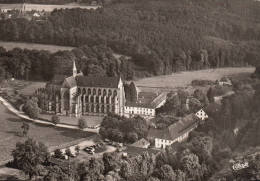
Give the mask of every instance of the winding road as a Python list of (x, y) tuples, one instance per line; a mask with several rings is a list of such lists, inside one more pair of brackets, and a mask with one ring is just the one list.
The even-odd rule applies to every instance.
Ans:
[[(79, 129), (78, 126), (75, 126), (63, 124), (56, 124), (56, 125), (50, 122), (45, 121), (37, 119), (33, 119), (29, 117), (23, 112), (16, 109), (6, 100), (0, 96), (0, 102), (10, 111), (18, 116), (18, 117), (29, 120), (33, 122), (47, 125), (50, 125), (63, 128), (74, 129)], [(100, 129), (92, 129), (87, 128), (83, 129), (83, 131), (92, 132), (98, 134), (99, 130)]]

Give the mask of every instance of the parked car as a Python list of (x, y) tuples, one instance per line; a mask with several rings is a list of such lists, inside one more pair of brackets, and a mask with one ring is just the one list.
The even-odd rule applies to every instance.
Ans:
[(122, 152), (124, 150), (122, 148), (118, 148), (117, 147), (116, 152)]
[(93, 127), (96, 128), (94, 129), (100, 128), (101, 125), (99, 124)]
[(127, 158), (128, 154), (125, 152), (123, 152), (122, 156), (123, 158)]
[(109, 139), (105, 139), (104, 141), (105, 143), (109, 143), (111, 141)]
[(101, 142), (96, 145), (99, 147), (104, 146), (104, 143)]
[(85, 147), (83, 150), (87, 152), (90, 151), (95, 151), (95, 148), (91, 147)]
[(87, 151), (87, 153), (93, 155), (95, 152), (91, 150)]
[(116, 146), (122, 148), (123, 147), (123, 143), (117, 143)]

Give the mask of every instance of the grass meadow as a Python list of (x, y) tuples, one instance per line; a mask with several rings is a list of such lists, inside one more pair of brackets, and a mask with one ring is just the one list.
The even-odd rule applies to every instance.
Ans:
[(0, 162), (6, 160), (11, 159), (11, 153), (15, 146), (17, 142), (21, 142), (25, 141), (28, 136), (38, 141), (43, 142), (46, 146), (51, 147), (62, 145), (82, 139), (93, 135), (93, 133), (84, 132), (79, 130), (66, 129), (62, 128), (56, 128), (52, 126), (47, 126), (33, 123), (28, 121), (30, 128), (27, 137), (21, 137), (21, 132), (22, 120), (8, 110), (0, 103), (0, 125), (1, 123), (0, 130)]
[(219, 79), (224, 76), (229, 76), (237, 74), (246, 73), (252, 73), (256, 70), (255, 69), (254, 67), (237, 67), (233, 68), (227, 68), (209, 69), (203, 70), (182, 72), (174, 73), (170, 75), (166, 75), (150, 77), (141, 79), (135, 81), (136, 84), (141, 90), (146, 91), (150, 91), (152, 90), (156, 92), (157, 91), (164, 91), (162, 90), (168, 91), (176, 89), (181, 87), (185, 87), (191, 84), (192, 80), (198, 79), (199, 80), (212, 80), (214, 81)]
[(65, 50), (69, 51), (75, 48), (75, 47), (62, 46), (52, 45), (32, 43), (14, 42), (8, 42), (0, 41), (0, 47), (4, 47), (7, 50), (11, 50), (15, 48), (27, 49), (32, 50), (43, 50), (48, 51), (52, 53), (54, 53), (60, 51), (65, 51)]
[[(82, 4), (73, 3), (65, 4), (34, 4), (26, 3), (25, 6), (25, 11), (33, 11), (31, 10), (40, 11), (50, 12), (53, 11), (55, 9), (70, 9), (74, 8), (91, 9), (96, 9), (101, 6), (90, 6)], [(18, 3), (20, 4), (0, 4), (0, 9), (21, 9), (22, 7), (22, 3)]]

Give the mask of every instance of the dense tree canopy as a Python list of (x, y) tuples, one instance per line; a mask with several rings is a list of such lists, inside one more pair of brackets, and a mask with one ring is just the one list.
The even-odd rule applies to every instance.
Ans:
[(29, 139), (24, 142), (24, 143), (19, 142), (16, 144), (16, 148), (13, 150), (12, 155), (14, 159), (14, 163), (17, 167), (18, 168), (25, 172), (24, 173), (29, 175), (30, 179), (34, 176), (37, 175), (39, 175), (39, 171), (38, 166), (42, 165), (47, 159), (48, 157), (48, 153), (47, 148), (44, 144), (40, 143), (38, 143), (34, 140), (30, 138)]
[[(79, 46), (87, 45), (92, 50), (87, 52), (81, 49), (73, 52), (76, 59), (84, 69), (84, 73), (89, 74), (106, 74), (110, 76), (122, 73), (128, 79), (133, 78), (133, 69), (136, 76), (144, 75), (165, 74), (182, 70), (193, 70), (210, 67), (237, 66), (247, 65), (249, 63), (256, 65), (259, 58), (259, 27), (256, 25), (259, 21), (260, 3), (249, 0), (222, 0), (218, 1), (212, 0), (163, 0), (159, 2), (155, 0), (138, 0), (116, 1), (109, 5), (95, 11), (82, 9), (54, 10), (46, 21), (32, 21), (20, 18), (16, 19), (9, 19), (0, 21), (1, 40), (10, 41), (20, 41), (41, 43), (62, 45)], [(28, 78), (29, 74), (28, 70), (34, 66), (28, 59), (28, 56), (20, 56), (22, 61), (20, 66), (19, 71), (13, 70), (12, 74), (16, 74), (24, 78)], [(66, 66), (67, 62), (65, 56), (59, 54), (51, 59), (46, 58), (44, 64), (48, 64), (49, 60), (62, 61)], [(132, 58), (123, 58), (117, 61), (108, 54), (109, 50)], [(97, 46), (106, 47), (104, 52), (100, 48), (96, 49)], [(100, 54), (97, 56), (92, 56), (96, 54)], [(18, 58), (13, 56), (12, 59)]]
[(119, 117), (121, 116), (115, 115), (110, 114), (104, 118), (101, 124), (100, 133), (102, 137), (111, 139), (112, 140), (120, 142), (128, 142), (132, 143), (142, 138), (146, 138), (148, 133), (148, 125), (145, 119), (139, 116), (138, 116), (131, 118)]

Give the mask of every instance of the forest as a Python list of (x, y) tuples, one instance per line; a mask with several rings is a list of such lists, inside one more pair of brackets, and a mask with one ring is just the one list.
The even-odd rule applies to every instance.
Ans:
[[(165, 74), (185, 70), (195, 70), (204, 68), (213, 67), (257, 65), (260, 53), (260, 33), (259, 29), (260, 15), (260, 3), (249, 0), (222, 0), (218, 1), (214, 0), (164, 0), (160, 1), (152, 0), (127, 0), (123, 1), (117, 0), (95, 11), (82, 9), (57, 10), (53, 11), (46, 21), (31, 21), (23, 18), (0, 20), (0, 40), (9, 41), (15, 41), (62, 45), (80, 47), (86, 45), (92, 49), (98, 46), (105, 47), (111, 52), (131, 57), (127, 62), (130, 76), (128, 78), (134, 77)], [(102, 68), (106, 72), (110, 69), (114, 69), (116, 74), (122, 74), (122, 69), (117, 68), (115, 63), (111, 64), (107, 67), (107, 59), (96, 57), (101, 61), (96, 61), (95, 66), (102, 73)], [(89, 57), (84, 55), (76, 58), (77, 62), (83, 62), (88, 65)], [(58, 54), (64, 56), (64, 52)]]
[[(7, 3), (8, 4), (21, 3), (25, 2), (26, 3), (43, 4), (63, 4), (79, 2), (80, 3), (89, 3), (89, 4), (93, 1), (91, 0), (0, 0), (0, 3), (5, 3), (3, 4)], [(102, 3), (111, 1), (109, 0), (97, 0), (97, 2), (101, 2)]]
[(6, 3), (10, 4), (17, 3), (24, 3), (22, 2), (31, 3), (35, 3), (44, 4), (42, 3), (51, 4), (61, 4), (75, 2), (75, 0), (0, 0), (0, 3)]
[(77, 63), (77, 68), (82, 71), (84, 75), (115, 76), (120, 75), (128, 80), (132, 79), (134, 73), (132, 69), (132, 63), (124, 57), (119, 58), (115, 58), (111, 49), (106, 46), (97, 46), (89, 47), (86, 45), (79, 48), (75, 49), (71, 51), (61, 51), (56, 53), (52, 53), (45, 51), (32, 50), (16, 48), (7, 52), (4, 48), (0, 48), (0, 80), (11, 78), (30, 80), (46, 81), (50, 80), (56, 74), (72, 75), (72, 63), (74, 59)]
[[(260, 92), (259, 79), (246, 78), (242, 80), (233, 80), (232, 82), (237, 81), (234, 86), (235, 94), (223, 100), (223, 104), (218, 106), (213, 103), (207, 109), (210, 118), (200, 124), (197, 129), (191, 132), (186, 142), (172, 144), (165, 149), (156, 154), (144, 152), (134, 156), (121, 157), (122, 155), (116, 152), (103, 154), (101, 158), (91, 158), (90, 160), (79, 163), (71, 162), (69, 170), (60, 165), (50, 166), (48, 154), (44, 149), (38, 149), (44, 145), (34, 143), (35, 141), (29, 139), (23, 143), (18, 143), (12, 154), (14, 158), (13, 166), (22, 170), (26, 173), (32, 176), (37, 176), (41, 172), (45, 173), (43, 180), (69, 180), (73, 178), (76, 181), (94, 181), (98, 180), (115, 181), (183, 181), (192, 180), (201, 181), (232, 180), (244, 181), (247, 180), (259, 180), (260, 172), (260, 163), (259, 150), (257, 155), (256, 147), (260, 145), (259, 138), (260, 125), (259, 118), (259, 100)], [(132, 142), (142, 137), (146, 137), (148, 127), (145, 120), (139, 117), (129, 119), (114, 115), (108, 115), (102, 123), (101, 135), (117, 141), (123, 141), (123, 139)], [(237, 171), (231, 170), (232, 163), (229, 161), (233, 159), (238, 160), (244, 159), (250, 163), (248, 167)], [(34, 162), (27, 162), (34, 166), (28, 167), (23, 160), (31, 160), (30, 155), (41, 155), (34, 158)], [(237, 122), (245, 122), (237, 134), (234, 134), (233, 129), (242, 125)], [(25, 152), (23, 147), (29, 147), (36, 147), (29, 152)], [(219, 106), (219, 110), (215, 107)], [(254, 154), (259, 156), (253, 156)]]

